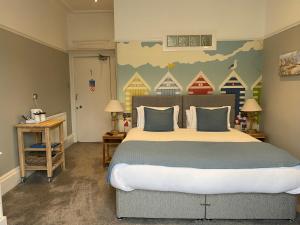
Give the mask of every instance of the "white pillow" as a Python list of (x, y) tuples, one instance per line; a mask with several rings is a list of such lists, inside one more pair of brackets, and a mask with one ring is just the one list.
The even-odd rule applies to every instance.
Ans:
[[(144, 107), (145, 107), (158, 110), (165, 110), (172, 107), (156, 107), (142, 106), (136, 107), (137, 109), (137, 127), (140, 128), (144, 129), (144, 122), (145, 124), (144, 115)], [(174, 114), (173, 120), (174, 126), (174, 130), (179, 128), (178, 124), (179, 106), (177, 105), (175, 106), (173, 106), (174, 110), (173, 116)]]
[(192, 118), (191, 110), (186, 110), (186, 128), (191, 128)]
[[(194, 106), (190, 106), (191, 121), (191, 125), (190, 128), (196, 129), (197, 127), (197, 120), (196, 107)], [(230, 125), (230, 116), (231, 106), (222, 106), (220, 107), (200, 107), (203, 108), (213, 110), (213, 109), (226, 108), (226, 107), (228, 108), (227, 117), (227, 127), (229, 130), (231, 126)]]

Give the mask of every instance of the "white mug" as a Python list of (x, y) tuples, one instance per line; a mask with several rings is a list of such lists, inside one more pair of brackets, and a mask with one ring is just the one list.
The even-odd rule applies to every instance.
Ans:
[(34, 115), (34, 120), (37, 122), (41, 122), (41, 118), (40, 115)]

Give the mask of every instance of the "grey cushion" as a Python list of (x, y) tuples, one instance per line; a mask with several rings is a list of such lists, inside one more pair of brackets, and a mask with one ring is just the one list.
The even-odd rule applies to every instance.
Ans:
[(228, 131), (228, 120), (227, 122), (228, 114), (228, 107), (224, 108), (214, 109), (207, 109), (199, 107), (197, 109), (196, 107), (197, 121), (197, 130), (200, 131), (215, 132), (219, 132)]
[(174, 108), (169, 108), (165, 110), (158, 110), (145, 107), (144, 110), (145, 118), (144, 131), (162, 132), (163, 131), (173, 131), (174, 129), (174, 122), (173, 120)]

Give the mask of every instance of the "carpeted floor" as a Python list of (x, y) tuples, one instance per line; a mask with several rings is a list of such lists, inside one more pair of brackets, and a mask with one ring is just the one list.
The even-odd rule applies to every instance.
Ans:
[(236, 225), (240, 224), (245, 225), (267, 225), (300, 224), (300, 215), (298, 215), (297, 220), (292, 222), (288, 221), (271, 221), (267, 220), (237, 221), (214, 220), (210, 221), (192, 220), (168, 220), (146, 219), (129, 219), (117, 220), (115, 216), (115, 203), (114, 190), (107, 185), (105, 181), (106, 171), (102, 168), (101, 161), (101, 145), (96, 143), (77, 143), (70, 147), (66, 152), (66, 160), (67, 170), (63, 172), (57, 170), (53, 182), (49, 184), (44, 173), (40, 172), (35, 173), (23, 184), (18, 185), (17, 187), (5, 195), (3, 199), (4, 214), (7, 216), (9, 225), (88, 225), (141, 224), (158, 225), (162, 224), (167, 225), (183, 224), (204, 225)]

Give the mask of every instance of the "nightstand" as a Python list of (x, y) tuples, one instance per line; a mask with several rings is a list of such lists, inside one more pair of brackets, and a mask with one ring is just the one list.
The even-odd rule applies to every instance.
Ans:
[(109, 149), (111, 145), (118, 145), (123, 141), (126, 136), (126, 132), (120, 132), (117, 134), (111, 135), (107, 133), (103, 135), (102, 140), (103, 138), (103, 166), (104, 168), (109, 165), (111, 158), (109, 153)]
[(266, 138), (265, 134), (263, 132), (251, 133), (247, 133), (246, 131), (246, 133), (255, 138), (259, 140), (264, 142)]

